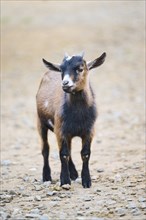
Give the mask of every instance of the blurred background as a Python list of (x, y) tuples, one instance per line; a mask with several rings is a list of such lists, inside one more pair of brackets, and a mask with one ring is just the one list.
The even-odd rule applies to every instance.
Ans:
[[(66, 51), (70, 55), (85, 51), (85, 59), (90, 60), (100, 56), (103, 52), (107, 52), (107, 58), (104, 64), (97, 69), (92, 71), (90, 76), (96, 95), (98, 107), (99, 115), (96, 132), (97, 131), (94, 144), (100, 143), (97, 149), (101, 148), (106, 151), (106, 148), (116, 151), (121, 148), (130, 149), (131, 146), (135, 155), (138, 149), (143, 149), (144, 132), (143, 134), (144, 124), (144, 60), (145, 56), (144, 52), (144, 1), (47, 1), (1, 1), (1, 22), (1, 70), (2, 76), (1, 80), (2, 125), (2, 150), (4, 157), (8, 156), (7, 150), (18, 148), (22, 149), (26, 155), (34, 149), (40, 153), (36, 128), (36, 114), (35, 97), (42, 76), (47, 71), (42, 62), (42, 57), (52, 62), (61, 62)], [(52, 134), (50, 138), (54, 146), (55, 137)], [(14, 150), (9, 154), (14, 157)], [(15, 153), (19, 155), (20, 151)]]

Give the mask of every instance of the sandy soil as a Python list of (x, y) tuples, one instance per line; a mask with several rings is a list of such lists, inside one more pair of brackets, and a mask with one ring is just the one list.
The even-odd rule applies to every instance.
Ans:
[[(49, 219), (106, 220), (112, 219), (135, 220), (144, 220), (146, 216), (146, 200), (144, 188), (145, 165), (144, 132), (144, 55), (144, 1), (70, 1), (1, 1), (1, 51), (2, 55), (1, 60), (2, 79), (1, 88), (1, 183), (1, 208), (0, 213), (1, 219), (36, 219), (45, 220)], [(60, 165), (56, 140), (54, 134), (50, 133), (48, 138), (51, 146), (50, 159), (53, 180), (52, 184), (43, 184), (41, 180), (43, 160), (41, 154), (41, 149), (36, 127), (36, 114), (35, 97), (41, 77), (46, 70), (41, 61), (42, 57), (54, 62), (61, 62), (65, 51), (71, 54), (77, 53), (83, 50), (85, 51), (85, 58), (89, 60), (94, 59), (105, 51), (107, 55), (106, 62), (99, 68), (91, 72), (90, 78), (96, 94), (99, 115), (96, 125), (96, 134), (92, 146), (92, 154), (90, 162), (90, 168), (92, 179), (92, 187), (88, 189), (82, 189), (80, 178), (72, 183), (71, 190), (66, 191), (59, 187)], [(75, 138), (72, 144), (74, 161), (80, 174), (82, 164), (80, 156), (81, 144), (80, 139)]]

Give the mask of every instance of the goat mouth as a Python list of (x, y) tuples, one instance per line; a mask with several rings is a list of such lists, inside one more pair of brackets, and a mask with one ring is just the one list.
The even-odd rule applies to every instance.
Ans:
[(64, 86), (62, 87), (64, 91), (64, 92), (68, 93), (72, 93), (73, 91), (73, 86), (67, 87), (69, 86)]

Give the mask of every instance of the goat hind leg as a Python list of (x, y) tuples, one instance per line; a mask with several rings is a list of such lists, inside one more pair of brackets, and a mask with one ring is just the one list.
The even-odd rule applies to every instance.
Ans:
[(43, 170), (43, 182), (47, 181), (51, 181), (52, 180), (51, 177), (51, 172), (48, 159), (49, 159), (49, 146), (47, 138), (48, 128), (42, 123), (38, 120), (38, 127), (40, 135), (42, 142), (42, 153), (44, 161)]

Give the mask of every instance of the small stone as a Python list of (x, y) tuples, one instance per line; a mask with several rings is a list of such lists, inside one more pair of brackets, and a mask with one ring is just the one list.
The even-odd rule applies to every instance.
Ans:
[(13, 196), (11, 195), (1, 195), (1, 197), (0, 197), (2, 201), (6, 202), (4, 203), (9, 203), (13, 200)]
[(119, 187), (115, 185), (111, 187), (113, 190), (117, 190), (118, 188)]
[(54, 191), (49, 191), (45, 194), (48, 196), (52, 196), (56, 194), (56, 192)]
[(30, 201), (34, 201), (34, 197), (32, 196), (28, 197), (27, 198), (26, 196), (25, 201), (30, 202)]
[(29, 170), (33, 172), (38, 170), (35, 168), (30, 168)]
[(82, 180), (79, 176), (75, 181), (77, 183), (81, 184)]
[(13, 191), (15, 190), (10, 190), (9, 193), (11, 195), (17, 195), (17, 192)]
[(24, 191), (25, 189), (25, 187), (24, 186), (20, 186), (19, 189), (20, 191)]
[(121, 217), (126, 215), (126, 210), (123, 208), (116, 208), (115, 210), (117, 214)]
[(47, 206), (43, 204), (39, 204), (38, 207), (40, 210), (46, 210), (47, 208)]
[(38, 185), (35, 185), (35, 190), (37, 191), (41, 191), (42, 189), (42, 187)]
[(40, 211), (37, 207), (36, 209), (33, 209), (31, 210), (31, 214), (39, 214)]
[(13, 163), (9, 160), (2, 160), (1, 163), (2, 166), (9, 166)]
[(121, 175), (120, 174), (116, 174), (114, 177), (114, 182), (121, 182), (122, 180)]
[(51, 185), (51, 181), (47, 181), (43, 183), (44, 187), (49, 187)]
[(96, 192), (100, 192), (103, 191), (99, 188), (98, 188), (94, 191)]
[(26, 214), (25, 217), (28, 218), (35, 218), (40, 219), (41, 216), (38, 214), (28, 213), (30, 214)]
[(84, 213), (81, 211), (77, 211), (77, 215), (80, 216), (84, 216)]
[(53, 200), (51, 201), (61, 201), (61, 198), (57, 197), (55, 197), (51, 199)]
[(116, 203), (116, 201), (114, 200), (108, 200), (107, 199), (106, 204), (111, 205), (117, 204)]
[(6, 220), (8, 218), (8, 214), (6, 212), (2, 211), (0, 211), (0, 217), (2, 220)]
[(137, 216), (141, 214), (140, 210), (137, 208), (133, 209), (131, 210), (133, 211), (131, 211), (134, 216)]
[(138, 200), (140, 202), (145, 202), (146, 200), (146, 198), (143, 197), (139, 197)]
[(22, 213), (20, 209), (19, 208), (15, 208), (13, 211), (12, 216), (15, 216)]
[(72, 186), (68, 184), (64, 184), (63, 186), (62, 184), (62, 188), (66, 190), (69, 190), (71, 187)]
[(57, 186), (55, 186), (52, 188), (56, 191), (61, 191), (63, 189), (61, 187), (56, 185)]
[(100, 168), (98, 169), (97, 170), (98, 173), (104, 172), (104, 169)]
[(146, 203), (145, 202), (141, 202), (140, 205), (141, 210), (142, 209), (146, 209)]
[(49, 218), (47, 214), (43, 214), (45, 215), (40, 216), (39, 220), (49, 220)]
[(88, 202), (86, 201), (91, 201), (91, 198), (90, 197), (86, 197), (85, 196), (84, 201)]
[(137, 208), (136, 204), (134, 202), (130, 202), (128, 206), (129, 209), (133, 209)]
[(26, 176), (22, 179), (26, 182), (30, 181), (29, 180), (29, 177), (27, 176)]
[(41, 201), (41, 196), (36, 195), (34, 199), (36, 200), (34, 201)]

